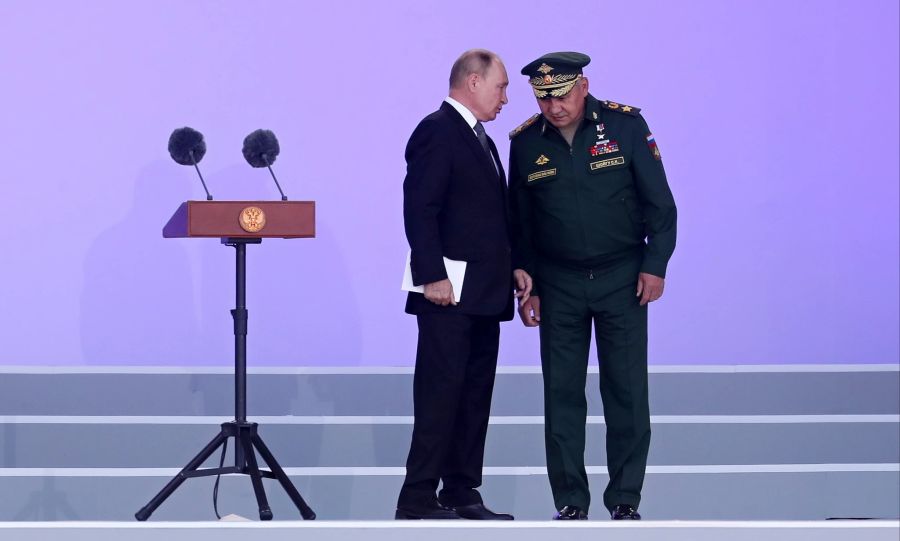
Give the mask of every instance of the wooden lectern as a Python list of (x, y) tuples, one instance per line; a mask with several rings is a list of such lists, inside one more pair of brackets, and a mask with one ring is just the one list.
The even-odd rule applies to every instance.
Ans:
[[(201, 237), (228, 238), (308, 238), (315, 237), (315, 203), (308, 201), (186, 201), (180, 205), (163, 229), (163, 237), (168, 238)], [(258, 209), (262, 215), (247, 209)], [(251, 221), (255, 215), (257, 222)]]
[[(262, 477), (277, 479), (305, 520), (315, 519), (315, 514), (308, 506), (258, 434), (258, 423), (248, 423), (246, 417), (246, 342), (248, 313), (246, 307), (246, 244), (260, 244), (263, 238), (311, 238), (315, 236), (315, 203), (306, 201), (188, 201), (182, 203), (163, 229), (164, 238), (206, 237), (221, 238), (221, 243), (236, 248), (236, 307), (231, 312), (234, 322), (235, 348), (235, 420), (222, 424), (219, 434), (205, 447), (146, 505), (135, 514), (136, 519), (143, 522), (188, 478), (234, 473), (250, 475), (261, 520), (271, 520), (273, 515), (268, 503), (262, 483)], [(235, 466), (223, 467), (229, 437), (235, 439)], [(198, 469), (220, 446), (223, 450), (219, 467)], [(259, 470), (255, 451), (257, 450), (270, 470)]]

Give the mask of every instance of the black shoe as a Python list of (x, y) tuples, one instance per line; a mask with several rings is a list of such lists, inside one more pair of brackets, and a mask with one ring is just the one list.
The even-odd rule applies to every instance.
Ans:
[(641, 516), (634, 507), (624, 504), (620, 504), (615, 506), (611, 512), (611, 520), (641, 520)]
[(395, 520), (416, 520), (423, 519), (427, 520), (446, 519), (457, 519), (461, 518), (459, 514), (452, 509), (441, 505), (436, 499), (424, 505), (420, 505), (398, 506), (395, 513)]
[(477, 520), (515, 520), (512, 514), (496, 513), (485, 507), (483, 503), (469, 505), (452, 507), (460, 517), (464, 519)]
[(588, 517), (587, 513), (577, 506), (569, 506), (568, 505), (560, 509), (554, 518), (554, 520), (587, 520)]

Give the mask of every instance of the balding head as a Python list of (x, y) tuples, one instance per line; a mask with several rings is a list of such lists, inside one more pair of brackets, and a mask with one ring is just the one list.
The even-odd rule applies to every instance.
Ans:
[(476, 119), (482, 122), (493, 120), (507, 102), (506, 89), (509, 83), (506, 71), (503, 63), (495, 53), (482, 49), (472, 49), (462, 54), (454, 64), (451, 70), (449, 95), (472, 112)]
[(476, 74), (483, 78), (495, 61), (502, 64), (500, 58), (493, 52), (483, 49), (472, 49), (463, 53), (454, 63), (451, 69), (449, 84), (450, 89), (458, 89), (464, 86), (468, 77), (473, 74)]

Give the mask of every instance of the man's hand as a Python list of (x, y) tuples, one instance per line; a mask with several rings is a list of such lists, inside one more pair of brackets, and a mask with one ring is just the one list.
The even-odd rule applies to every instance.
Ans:
[(451, 282), (447, 278), (439, 281), (424, 285), (424, 295), (426, 299), (435, 304), (442, 306), (453, 305), (457, 305)]
[(520, 303), (522, 303), (528, 300), (533, 284), (532, 279), (528, 273), (521, 269), (515, 269), (513, 273), (515, 291), (515, 297), (518, 298)]
[(525, 326), (530, 327), (535, 327), (539, 325), (540, 321), (540, 301), (538, 296), (529, 296), (526, 300), (521, 302), (518, 310), (521, 319)]
[(641, 297), (639, 306), (643, 306), (650, 302), (658, 300), (663, 294), (665, 279), (651, 274), (643, 273), (639, 273), (636, 296)]

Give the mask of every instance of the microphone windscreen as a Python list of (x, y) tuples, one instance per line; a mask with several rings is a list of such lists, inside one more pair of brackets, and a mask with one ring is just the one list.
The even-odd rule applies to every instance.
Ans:
[(276, 158), (280, 151), (279, 143), (274, 133), (269, 130), (258, 129), (250, 134), (244, 139), (242, 152), (244, 157), (250, 165), (257, 168), (266, 167), (274, 163)]
[[(174, 130), (169, 139), (168, 146), (168, 151), (175, 162), (182, 165), (192, 165), (201, 161), (206, 151), (206, 145), (202, 134), (199, 132), (189, 127), (185, 127)], [(193, 159), (190, 157), (193, 150)]]

